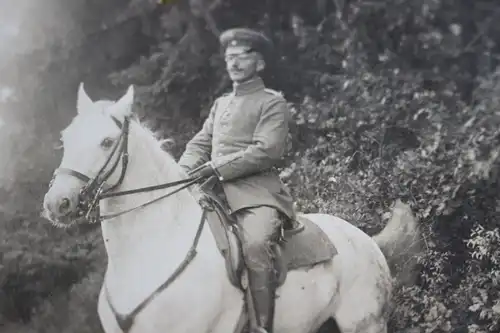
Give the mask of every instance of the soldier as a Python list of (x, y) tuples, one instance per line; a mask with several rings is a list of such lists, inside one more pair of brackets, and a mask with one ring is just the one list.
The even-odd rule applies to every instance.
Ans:
[(265, 36), (253, 30), (242, 28), (234, 28), (220, 34), (220, 42), (225, 54), (226, 69), (233, 83), (233, 91), (216, 99), (202, 128), (188, 143), (179, 163), (183, 169), (194, 176), (210, 177), (215, 174), (221, 183), (228, 204), (240, 227), (245, 264), (247, 268), (249, 284), (258, 324), (257, 332), (273, 332), (275, 289), (272, 243), (277, 240), (282, 222), (281, 214), (291, 219), (295, 218), (291, 196), (280, 179), (275, 167), (282, 159), (287, 147), (288, 123), (290, 115), (285, 99), (277, 92), (266, 88), (260, 76), (266, 65), (266, 60), (272, 50), (272, 44)]

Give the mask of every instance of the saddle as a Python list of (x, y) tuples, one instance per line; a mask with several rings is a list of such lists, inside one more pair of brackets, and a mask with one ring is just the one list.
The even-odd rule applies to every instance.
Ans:
[[(317, 264), (330, 260), (338, 253), (336, 248), (322, 229), (303, 215), (297, 215), (296, 219), (292, 220), (282, 214), (283, 223), (280, 237), (274, 249), (277, 253), (275, 267), (277, 287), (283, 285), (289, 271), (301, 268), (311, 267)], [(209, 199), (209, 210), (207, 214), (207, 220), (215, 239), (218, 248), (225, 261), (227, 275), (232, 285), (244, 291), (247, 286), (243, 273), (245, 269), (238, 229), (235, 218), (230, 214), (230, 210), (226, 202), (213, 190), (203, 186), (202, 190)]]

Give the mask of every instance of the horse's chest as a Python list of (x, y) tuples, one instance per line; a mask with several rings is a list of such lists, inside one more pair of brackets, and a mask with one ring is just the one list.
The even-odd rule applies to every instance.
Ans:
[[(217, 285), (217, 278), (209, 271), (204, 274), (193, 274), (201, 268), (188, 266), (186, 270), (165, 289), (151, 288), (152, 282), (144, 278), (140, 284), (136, 279), (133, 288), (122, 286), (113, 290), (110, 297), (117, 312), (122, 315), (127, 315), (134, 312), (138, 305), (145, 300), (150, 298), (152, 300), (145, 303), (134, 318), (134, 324), (128, 333), (140, 333), (144, 332), (155, 333), (171, 332), (172, 333), (197, 332), (201, 333), (208, 332), (211, 323), (217, 318), (221, 301), (221, 290)], [(107, 311), (99, 311), (108, 315), (101, 317), (108, 322), (108, 326), (116, 326), (117, 321), (115, 315), (109, 311), (110, 307), (106, 304)], [(160, 281), (155, 281), (154, 285), (159, 286), (166, 282), (166, 277)], [(107, 302), (106, 297), (102, 297), (101, 302)], [(137, 298), (137, 294), (142, 290), (141, 296)], [(134, 300), (126, 298), (131, 295)], [(130, 292), (119, 292), (127, 289)], [(143, 290), (151, 290), (146, 292)]]

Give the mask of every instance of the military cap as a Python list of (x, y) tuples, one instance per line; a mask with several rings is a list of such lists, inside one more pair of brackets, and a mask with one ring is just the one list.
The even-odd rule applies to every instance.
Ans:
[(265, 57), (269, 56), (271, 51), (273, 47), (271, 40), (267, 38), (264, 34), (254, 30), (246, 28), (233, 28), (223, 32), (220, 36), (219, 39), (222, 49), (225, 50), (229, 46), (246, 46), (260, 53)]

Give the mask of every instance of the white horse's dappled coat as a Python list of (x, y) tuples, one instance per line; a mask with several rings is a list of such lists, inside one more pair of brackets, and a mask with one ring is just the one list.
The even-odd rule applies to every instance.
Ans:
[[(404, 235), (392, 231), (399, 230), (395, 220), (375, 238), (383, 240), (382, 251), (374, 240), (357, 228), (342, 219), (323, 214), (306, 214), (308, 218), (317, 224), (328, 234), (339, 252), (332, 261), (317, 265), (311, 269), (290, 271), (284, 285), (278, 289), (275, 322), (275, 333), (300, 333), (315, 332), (328, 318), (334, 318), (343, 333), (386, 333), (386, 315), (392, 292), (392, 279), (383, 251), (389, 247), (408, 246), (409, 236), (415, 237), (416, 228), (406, 226), (411, 232)], [(105, 283), (98, 301), (98, 312), (106, 333), (122, 333), (111, 310), (109, 300), (117, 313), (126, 315), (151, 294), (170, 276), (184, 258), (195, 236), (202, 210), (188, 190), (184, 190), (149, 206), (101, 223), (108, 260)], [(197, 255), (184, 272), (137, 315), (129, 333), (232, 333), (243, 305), (242, 293), (229, 283), (226, 273), (223, 259), (217, 248), (210, 229), (205, 226), (197, 250)], [(72, 169), (93, 178), (106, 159), (110, 145), (120, 134), (120, 129), (109, 115), (123, 121), (125, 116), (130, 116), (133, 97), (132, 86), (118, 102), (92, 102), (80, 85), (78, 97), (78, 114), (63, 132), (64, 155), (60, 167)], [(135, 121), (131, 121), (129, 140), (129, 164), (120, 191), (180, 180), (185, 176), (173, 158), (161, 149), (161, 145), (148, 130)], [(78, 193), (84, 182), (75, 177), (58, 173), (45, 197), (44, 205), (47, 218), (58, 223), (71, 223), (67, 217), (77, 208)], [(171, 190), (162, 190), (106, 199), (101, 204), (101, 213), (106, 214), (125, 210), (155, 198)], [(113, 184), (118, 178), (120, 165), (109, 181)]]

